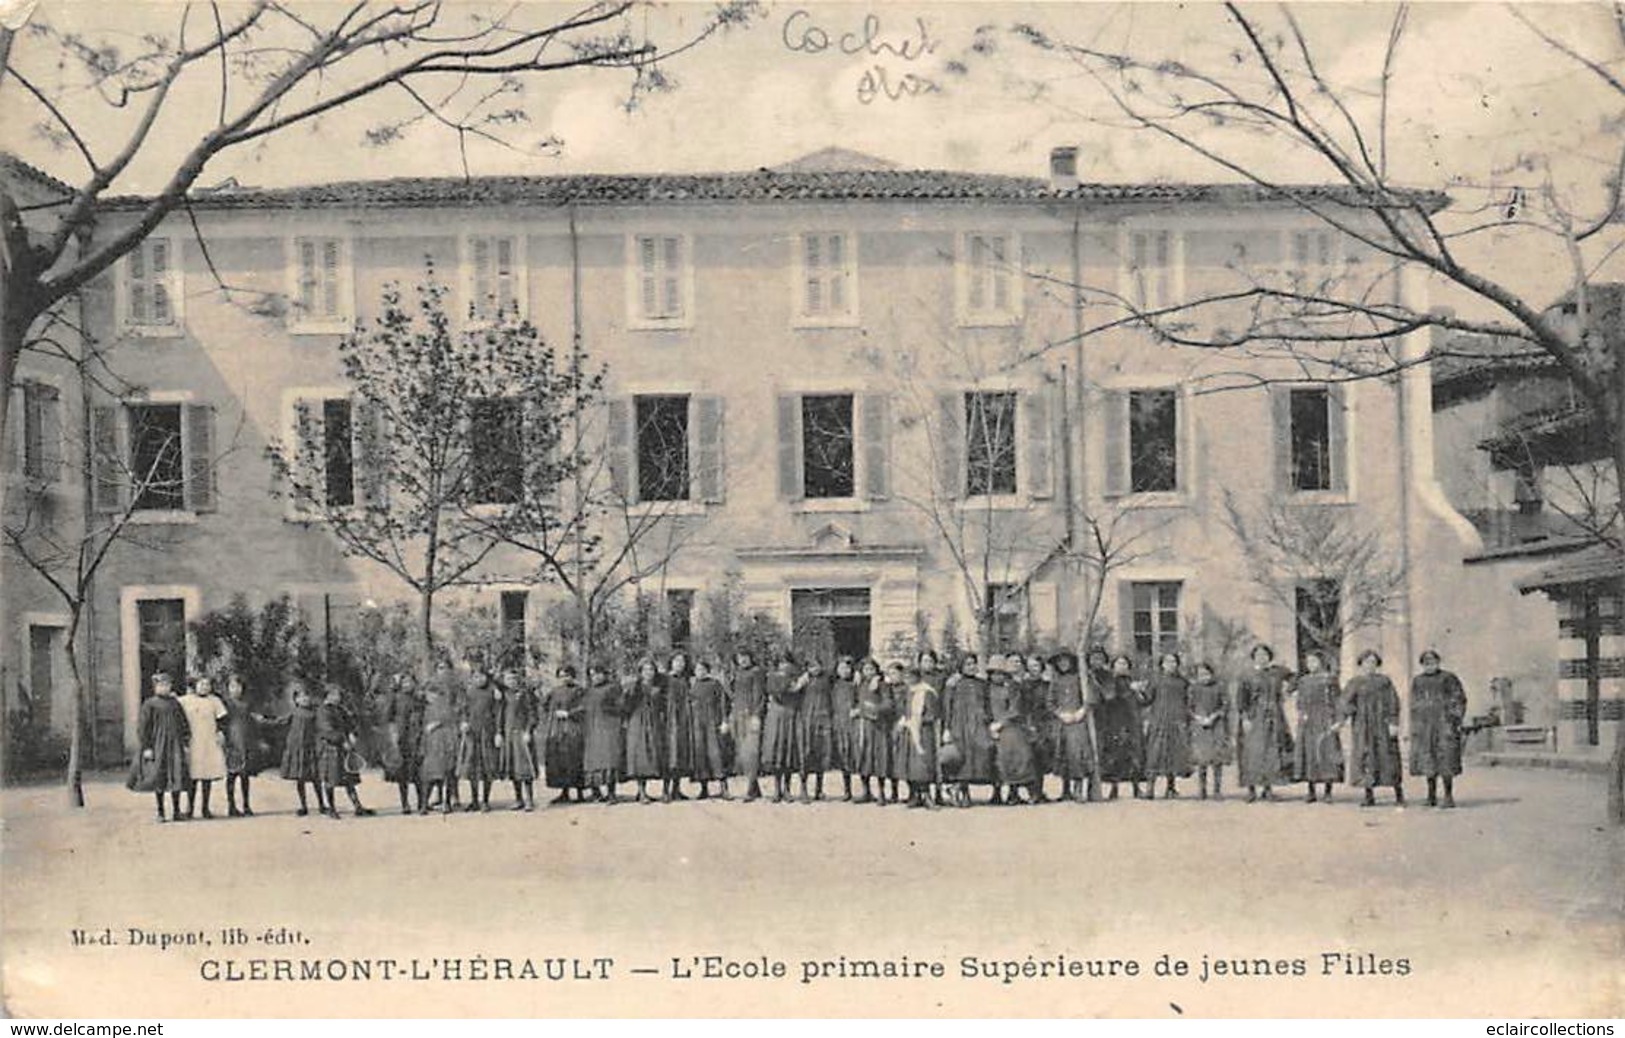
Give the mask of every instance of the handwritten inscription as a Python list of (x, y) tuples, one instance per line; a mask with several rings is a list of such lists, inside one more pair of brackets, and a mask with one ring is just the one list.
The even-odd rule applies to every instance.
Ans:
[(934, 54), (942, 42), (933, 38), (924, 19), (916, 17), (912, 28), (899, 33), (887, 31), (878, 15), (872, 13), (865, 16), (858, 27), (844, 30), (820, 24), (808, 10), (798, 9), (787, 16), (781, 28), (782, 45), (790, 52), (814, 57), (830, 53), (847, 57), (865, 56), (876, 60), (858, 75), (854, 88), (858, 101), (866, 106), (878, 101), (899, 101), (941, 91), (939, 85), (927, 76), (896, 67), (896, 63), (916, 63)]

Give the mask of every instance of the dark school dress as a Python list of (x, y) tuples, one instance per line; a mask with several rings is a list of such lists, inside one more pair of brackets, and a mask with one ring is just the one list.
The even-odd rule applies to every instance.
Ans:
[(666, 677), (666, 691), (665, 776), (669, 778), (694, 778), (693, 708), (690, 676), (673, 674)]
[(761, 771), (773, 774), (796, 772), (800, 765), (800, 749), (797, 727), (797, 711), (803, 697), (803, 690), (796, 677), (773, 671), (766, 676), (766, 712), (762, 730)]
[(835, 765), (834, 730), (833, 678), (825, 673), (807, 676), (797, 715), (797, 740), (801, 754), (800, 769), (804, 774), (822, 774)]
[(154, 695), (142, 702), (137, 719), (138, 740), (142, 752), (133, 766), (140, 769), (146, 751), (150, 750), (156, 781), (152, 788), (156, 792), (179, 792), (190, 788), (188, 765), (188, 746), (191, 736), (190, 727), (183, 708), (175, 697)]
[(1246, 673), (1238, 682), (1237, 707), (1239, 718), (1238, 747), (1239, 781), (1246, 786), (1272, 785), (1288, 777), (1291, 755), (1291, 739), (1286, 724), (1284, 701), (1291, 678), (1291, 674), (1275, 664)]
[(223, 722), (224, 748), (228, 775), (256, 776), (267, 765), (259, 718), (244, 700), (227, 699), (225, 701), (227, 715)]
[(453, 693), (453, 679), (448, 676), (431, 678), (431, 686), (424, 704), (423, 728), (419, 758), (419, 774), (424, 782), (455, 782), (458, 752), (461, 741), (459, 728), (460, 718), (456, 698)]
[(1228, 692), (1224, 684), (1214, 679), (1192, 683), (1190, 692), (1191, 712), (1191, 762), (1198, 767), (1228, 764), (1233, 756)]
[(960, 674), (946, 684), (944, 699), (944, 729), (958, 747), (962, 756), (962, 763), (952, 777), (956, 782), (983, 784), (994, 781), (995, 747), (989, 728), (992, 718), (986, 681), (978, 676)]
[(902, 683), (887, 681), (887, 691), (892, 707), (888, 738), (889, 742), (888, 751), (890, 764), (889, 777), (895, 780), (905, 780), (907, 767), (903, 744), (908, 737), (901, 724), (902, 717), (908, 703), (908, 686)]
[(584, 786), (584, 690), (573, 681), (567, 680), (551, 689), (546, 696), (543, 759), (548, 787), (562, 790)]
[(316, 724), (317, 714), (314, 708), (295, 705), (288, 719), (288, 729), (281, 765), (281, 775), (284, 779), (302, 782), (314, 782), (319, 780)]
[(666, 681), (664, 675), (657, 674), (650, 680), (639, 679), (628, 688), (625, 706), (626, 717), (624, 777), (632, 779), (657, 779), (665, 775), (666, 697)]
[(887, 778), (891, 773), (891, 752), (890, 731), (893, 706), (889, 686), (881, 677), (862, 679), (857, 689), (857, 708), (859, 715), (856, 720), (854, 740), (855, 771), (865, 778)]
[(692, 766), (691, 777), (702, 782), (726, 778), (726, 772), (720, 728), (726, 717), (726, 692), (718, 678), (707, 676), (703, 678), (696, 678), (690, 687), (690, 701), (689, 726), (685, 736), (689, 742)]
[(1036, 771), (1041, 775), (1053, 773), (1059, 735), (1059, 724), (1054, 713), (1053, 690), (1051, 680), (1028, 673), (1020, 681), (1030, 731)]
[(1029, 734), (1029, 718), (1026, 712), (1026, 698), (1019, 683), (994, 679), (989, 686), (989, 699), (993, 725), (999, 727), (996, 736), (996, 771), (1000, 782), (1009, 785), (1023, 785), (1036, 781), (1039, 777)]
[(426, 702), (414, 689), (397, 689), (387, 697), (380, 717), (391, 735), (393, 748), (386, 763), (385, 776), (387, 781), (404, 784), (420, 781), (423, 752), (423, 731)]
[(1145, 713), (1147, 729), (1145, 771), (1150, 776), (1185, 776), (1190, 774), (1189, 682), (1182, 676), (1158, 672), (1148, 683), (1145, 694), (1147, 705)]
[(356, 732), (355, 721), (349, 710), (341, 703), (323, 702), (316, 712), (316, 732), (318, 743), (318, 777), (320, 782), (329, 786), (352, 786), (360, 781), (359, 773), (351, 771), (345, 766), (348, 738)]
[(1458, 677), (1450, 672), (1441, 670), (1433, 674), (1419, 673), (1412, 680), (1410, 707), (1411, 729), (1411, 774), (1424, 777), (1455, 776), (1462, 773), (1462, 723), (1467, 707), (1466, 693)]
[(617, 683), (610, 679), (587, 688), (582, 699), (584, 738), (583, 769), (587, 784), (596, 786), (616, 782), (621, 776), (625, 751), (622, 708), (622, 692)]
[(766, 705), (766, 688), (765, 675), (760, 667), (752, 666), (736, 671), (731, 688), (729, 725), (735, 745), (735, 773), (754, 779), (759, 773), (761, 765), (762, 728)]
[(927, 681), (923, 680), (918, 683), (901, 689), (898, 710), (901, 723), (901, 737), (896, 743), (898, 760), (894, 762), (894, 771), (913, 786), (935, 780), (937, 769), (937, 751), (941, 710), (940, 692)]
[(496, 744), (496, 735), (500, 730), (502, 703), (500, 689), (488, 679), (483, 686), (476, 686), (471, 680), (464, 689), (462, 707), (462, 722), (467, 725), (463, 730), (458, 758), (457, 773), (460, 778), (476, 781), (490, 781), (502, 776), (501, 755)]
[(1308, 782), (1342, 782), (1344, 774), (1344, 760), (1343, 749), (1336, 726), (1341, 719), (1342, 697), (1334, 676), (1324, 672), (1301, 675), (1296, 687), (1297, 738), (1295, 742), (1294, 775), (1297, 780)]
[(499, 748), (499, 767), (501, 776), (517, 781), (530, 781), (536, 778), (539, 771), (535, 754), (534, 735), (537, 719), (536, 695), (527, 684), (521, 683), (518, 687), (505, 689), (501, 701), (501, 722), (502, 744)]
[(854, 747), (855, 721), (851, 713), (856, 709), (857, 695), (857, 680), (836, 678), (831, 681), (830, 692), (831, 716), (831, 750), (830, 767), (848, 772), (854, 769)]
[(1096, 765), (1095, 748), (1091, 732), (1090, 713), (1093, 707), (1086, 700), (1082, 677), (1076, 671), (1057, 675), (1050, 684), (1057, 729), (1056, 749), (1053, 767), (1056, 774), (1065, 779), (1084, 779), (1093, 775)]
[(1096, 725), (1100, 746), (1101, 778), (1107, 782), (1139, 781), (1144, 778), (1144, 746), (1138, 695), (1132, 688), (1132, 680), (1129, 675), (1106, 674), (1100, 683), (1101, 699), (1096, 715)]
[(1353, 764), (1352, 784), (1368, 787), (1397, 785), (1402, 781), (1401, 760), (1397, 734), (1390, 734), (1390, 725), (1397, 726), (1400, 719), (1400, 702), (1397, 690), (1389, 678), (1382, 674), (1360, 674), (1349, 680), (1344, 693), (1344, 715), (1352, 720)]

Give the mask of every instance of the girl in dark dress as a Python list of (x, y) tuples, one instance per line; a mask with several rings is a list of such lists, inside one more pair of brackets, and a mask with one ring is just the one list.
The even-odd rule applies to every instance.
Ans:
[(453, 790), (457, 782), (456, 773), (461, 735), (456, 676), (451, 669), (449, 660), (442, 655), (436, 662), (436, 670), (427, 681), (419, 761), (419, 775), (424, 788), (424, 796), (419, 808), (419, 815), (427, 814), (438, 793), (442, 813), (450, 813), (454, 807)]
[(637, 675), (628, 688), (624, 711), (626, 716), (625, 753), (625, 776), (636, 781), (636, 800), (640, 805), (654, 802), (647, 792), (647, 782), (652, 779), (663, 779), (665, 770), (666, 698), (666, 681), (651, 658), (645, 658), (639, 661)]
[(690, 689), (689, 726), (685, 736), (690, 744), (693, 776), (699, 784), (699, 800), (709, 799), (712, 780), (718, 781), (722, 799), (732, 799), (727, 789), (725, 763), (722, 746), (723, 732), (727, 725), (727, 697), (725, 688), (715, 675), (720, 668), (705, 660), (696, 660), (695, 677)]
[(932, 806), (931, 788), (937, 779), (937, 749), (939, 742), (940, 694), (918, 667), (906, 672), (907, 685), (898, 711), (904, 737), (900, 742), (901, 772), (908, 783), (908, 808), (926, 808)]
[[(927, 649), (918, 653), (916, 663), (920, 673), (920, 679), (933, 687), (938, 695), (938, 707), (940, 712), (943, 692), (945, 692), (947, 675), (942, 669), (940, 659), (934, 651)], [(937, 758), (938, 774), (934, 777), (930, 793), (932, 802), (938, 806), (947, 806), (939, 758)]]
[[(1005, 802), (1011, 806), (1037, 802), (1039, 776), (1030, 738), (1029, 719), (1022, 685), (1025, 663), (1021, 656), (1012, 655), (1005, 660), (991, 662), (989, 668), (989, 702), (992, 720), (990, 730), (996, 745), (996, 768), (999, 781), (1007, 787)], [(1022, 789), (1027, 791), (1027, 798), (1022, 797)]]
[(1120, 654), (1113, 660), (1111, 673), (1101, 684), (1101, 702), (1097, 711), (1097, 730), (1099, 735), (1102, 779), (1109, 784), (1108, 798), (1115, 800), (1119, 795), (1119, 782), (1130, 782), (1134, 798), (1142, 797), (1140, 784), (1143, 778), (1143, 736), (1138, 695), (1132, 675), (1133, 662), (1129, 656)]
[[(1305, 673), (1297, 680), (1295, 688), (1295, 712), (1298, 724), (1294, 770), (1296, 778), (1307, 783), (1306, 802), (1333, 802), (1332, 785), (1343, 780), (1344, 766), (1343, 751), (1337, 730), (1341, 717), (1341, 692), (1335, 677), (1325, 670), (1325, 657), (1318, 651), (1310, 651), (1304, 656)], [(1317, 786), (1323, 787), (1323, 793), (1317, 794)]]
[[(888, 803), (885, 784), (890, 772), (890, 725), (892, 705), (888, 686), (883, 677), (878, 662), (871, 658), (867, 658), (861, 663), (856, 693), (854, 741), (855, 769), (862, 779), (862, 789), (855, 802), (861, 803), (876, 802), (883, 806)], [(879, 785), (878, 800), (872, 791), (871, 782), (877, 780)]]
[(490, 795), (494, 782), (501, 774), (501, 757), (498, 746), (503, 706), (502, 692), (486, 670), (477, 667), (470, 672), (463, 700), (460, 730), (462, 738), (458, 763), (458, 777), (468, 780), (471, 800), (464, 809), (468, 812), (490, 811)]
[(319, 775), (316, 730), (316, 704), (303, 682), (296, 679), (290, 685), (293, 706), (290, 714), (280, 722), (288, 727), (281, 767), (281, 777), (295, 783), (299, 804), (296, 814), (301, 817), (309, 814), (305, 788), (307, 783), (315, 788), (318, 801), (318, 812), (326, 814), (327, 806)]
[(766, 678), (766, 712), (762, 731), (761, 768), (774, 776), (774, 803), (783, 803), (787, 798), (790, 775), (799, 769), (800, 761), (797, 726), (797, 713), (805, 687), (794, 675), (794, 663), (790, 656), (784, 655)]
[(953, 800), (957, 807), (968, 808), (971, 804), (970, 787), (974, 784), (993, 784), (993, 803), (1003, 803), (994, 773), (995, 748), (990, 729), (992, 719), (989, 703), (987, 681), (979, 674), (979, 658), (973, 653), (968, 653), (960, 660), (960, 671), (946, 683), (944, 701), (944, 740), (958, 746), (961, 762), (954, 775)]
[(153, 787), (156, 803), (157, 821), (165, 822), (164, 796), (167, 791), (171, 797), (171, 816), (181, 821), (180, 795), (191, 787), (188, 772), (188, 745), (191, 735), (185, 712), (173, 694), (172, 680), (168, 672), (157, 672), (152, 677), (152, 695), (142, 703), (138, 713), (137, 724), (140, 753), (136, 768), (142, 767), (142, 762), (153, 762), (156, 769), (156, 782)]
[(854, 747), (854, 732), (857, 695), (857, 680), (852, 658), (843, 656), (836, 662), (835, 673), (830, 689), (831, 713), (831, 766), (841, 771), (844, 803), (853, 800), (852, 785), (852, 771), (855, 758)]
[(763, 720), (766, 710), (766, 677), (749, 651), (739, 651), (735, 657), (735, 667), (730, 690), (729, 729), (735, 744), (735, 773), (747, 778), (747, 789), (744, 799), (748, 802), (761, 798), (760, 779)]
[(1068, 802), (1098, 799), (1095, 749), (1092, 734), (1092, 704), (1087, 697), (1082, 677), (1078, 671), (1076, 655), (1064, 649), (1050, 658), (1052, 707), (1057, 725), (1054, 767), (1063, 784), (1061, 799)]
[[(250, 780), (264, 764), (260, 726), (267, 720), (252, 710), (246, 696), (246, 690), (240, 675), (234, 672), (228, 674), (225, 683), (227, 716), (224, 722), (225, 750), (227, 768), (226, 789), (229, 817), (252, 816), (250, 796)], [(241, 808), (236, 794), (241, 789)]]
[(1209, 798), (1210, 774), (1212, 799), (1222, 799), (1222, 778), (1224, 766), (1231, 758), (1232, 737), (1228, 693), (1223, 683), (1217, 681), (1213, 666), (1204, 662), (1197, 665), (1196, 678), (1191, 687), (1191, 755), (1199, 780), (1199, 798), (1205, 800)]
[(586, 783), (593, 791), (593, 796), (607, 804), (618, 802), (616, 788), (621, 779), (625, 759), (622, 690), (602, 665), (593, 665), (588, 668), (588, 686), (582, 698), (582, 714), (585, 732), (583, 766)]
[(1251, 653), (1254, 669), (1238, 681), (1237, 708), (1240, 719), (1238, 737), (1240, 782), (1248, 788), (1248, 802), (1273, 799), (1272, 786), (1283, 777), (1290, 759), (1290, 735), (1287, 731), (1284, 704), (1291, 682), (1291, 674), (1273, 663), (1273, 649), (1260, 643)]
[(521, 671), (513, 667), (503, 669), (498, 685), (501, 696), (501, 723), (496, 738), (499, 755), (499, 771), (512, 782), (515, 801), (512, 810), (535, 811), (534, 781), (538, 772), (534, 748), (534, 731), (537, 721), (536, 697)]
[(1147, 706), (1146, 774), (1148, 779), (1148, 795), (1154, 799), (1156, 777), (1165, 779), (1165, 798), (1177, 798), (1176, 778), (1190, 775), (1189, 717), (1190, 713), (1189, 682), (1180, 674), (1181, 662), (1179, 654), (1170, 652), (1159, 657), (1159, 673), (1148, 682), (1144, 696)]
[(1401, 806), (1405, 803), (1399, 741), (1400, 702), (1397, 690), (1390, 679), (1380, 672), (1382, 656), (1369, 648), (1360, 654), (1357, 663), (1360, 672), (1347, 685), (1344, 695), (1344, 712), (1352, 726), (1353, 755), (1358, 782), (1364, 789), (1363, 807), (1375, 806), (1374, 786), (1392, 786), (1396, 805)]
[(402, 814), (409, 814), (414, 810), (409, 801), (409, 789), (415, 789), (417, 813), (423, 813), (426, 804), (424, 783), (421, 774), (425, 702), (419, 691), (415, 676), (408, 671), (396, 676), (392, 688), (383, 705), (382, 716), (391, 748), (384, 777), (397, 785)]
[(545, 703), (546, 717), (543, 761), (548, 787), (559, 791), (551, 803), (568, 802), (572, 790), (576, 790), (578, 799), (584, 799), (586, 782), (583, 771), (584, 737), (582, 722), (584, 710), (584, 692), (578, 683), (575, 667), (566, 663), (557, 668), (553, 688), (548, 692)]
[(1044, 777), (1054, 771), (1058, 737), (1058, 722), (1055, 715), (1051, 677), (1044, 657), (1035, 654), (1026, 658), (1022, 686), (1034, 756), (1034, 765), (1038, 775), (1035, 787), (1037, 801), (1041, 803), (1049, 800), (1043, 789)]
[(902, 662), (894, 660), (887, 664), (885, 672), (888, 699), (892, 706), (888, 748), (890, 766), (887, 779), (890, 789), (890, 803), (902, 803), (901, 788), (906, 778), (906, 761), (903, 744), (907, 736), (904, 727), (903, 711), (908, 701), (908, 686), (907, 669)]
[(356, 817), (374, 815), (373, 811), (362, 805), (355, 788), (361, 777), (347, 766), (346, 757), (357, 741), (357, 728), (353, 716), (343, 703), (341, 690), (336, 685), (328, 687), (325, 699), (317, 711), (316, 732), (319, 745), (318, 774), (326, 802), (325, 815), (336, 820), (340, 818), (336, 806), (336, 789), (345, 788)]
[(666, 720), (666, 773), (663, 780), (663, 798), (668, 801), (688, 800), (681, 787), (683, 779), (693, 777), (695, 771), (690, 667), (688, 654), (678, 650), (669, 659), (666, 678), (667, 707)]
[(1443, 808), (1454, 808), (1453, 779), (1462, 773), (1462, 723), (1467, 705), (1465, 690), (1457, 676), (1440, 668), (1441, 658), (1437, 651), (1429, 649), (1422, 653), (1419, 661), (1423, 671), (1412, 679), (1410, 706), (1411, 728), (1411, 774), (1427, 778), (1427, 804), (1431, 807), (1439, 805), (1437, 785), (1441, 779), (1443, 784)]
[(831, 767), (833, 755), (833, 725), (832, 678), (815, 657), (807, 662), (805, 673), (797, 680), (803, 689), (797, 716), (797, 739), (800, 751), (800, 783), (799, 798), (803, 804), (813, 799), (822, 800), (825, 773)]

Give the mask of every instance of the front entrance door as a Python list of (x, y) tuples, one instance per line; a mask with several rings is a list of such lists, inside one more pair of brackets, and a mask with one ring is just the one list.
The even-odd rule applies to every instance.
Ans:
[(868, 588), (805, 588), (792, 590), (792, 639), (796, 652), (803, 656), (816, 656), (828, 666), (839, 656), (849, 656), (856, 660), (869, 655), (871, 650), (870, 593)]
[(172, 599), (145, 599), (137, 602), (138, 644), (140, 680), (139, 696), (143, 700), (152, 694), (151, 677), (161, 669), (170, 675), (177, 693), (186, 686), (186, 620), (184, 599)]

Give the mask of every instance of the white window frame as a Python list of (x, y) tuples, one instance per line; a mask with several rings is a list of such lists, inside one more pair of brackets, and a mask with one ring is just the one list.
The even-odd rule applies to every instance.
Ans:
[[(360, 471), (356, 461), (358, 456), (356, 430), (354, 419), (354, 392), (350, 387), (334, 384), (286, 388), (282, 395), (282, 441), (286, 449), (293, 452), (296, 458), (299, 446), (298, 437), (298, 406), (302, 403), (319, 405), (331, 400), (341, 399), (350, 401), (352, 406), (352, 474), (355, 500), (347, 511), (358, 514), (362, 508)], [(293, 522), (311, 523), (324, 521), (322, 514), (302, 508), (300, 502), (290, 496), (284, 499), (284, 519)]]
[[(1180, 583), (1180, 607), (1178, 613), (1183, 637), (1196, 648), (1192, 655), (1206, 648), (1200, 643), (1201, 619), (1204, 615), (1202, 589), (1198, 579), (1198, 571), (1190, 566), (1129, 565), (1113, 572), (1116, 611), (1109, 616), (1121, 618), (1126, 609), (1132, 611), (1131, 585), (1141, 583)], [(1132, 630), (1120, 633), (1120, 640), (1132, 650)], [(1195, 661), (1187, 658), (1186, 664), (1191, 666)]]
[[(627, 387), (625, 395), (629, 401), (629, 419), (632, 425), (630, 442), (631, 464), (629, 475), (635, 500), (626, 507), (630, 515), (637, 518), (691, 516), (701, 516), (707, 513), (707, 504), (699, 498), (698, 473), (695, 465), (699, 450), (696, 405), (699, 396), (704, 395), (705, 389), (689, 384), (662, 386), (650, 384)], [(637, 400), (641, 397), (678, 397), (687, 397), (687, 445), (689, 473), (689, 498), (680, 500), (644, 500), (637, 491), (639, 445), (638, 440)]]
[(515, 310), (505, 316), (508, 321), (522, 321), (529, 317), (529, 287), (526, 240), (523, 233), (494, 231), (485, 233), (466, 233), (459, 240), (459, 263), (464, 304), (460, 315), (465, 327), (475, 329), (491, 327), (498, 323), (493, 317), (474, 314), (474, 308), (479, 302), (473, 262), (475, 243), (482, 240), (493, 246), (501, 239), (512, 241), (512, 276)]
[[(694, 244), (692, 235), (685, 232), (654, 230), (631, 231), (625, 236), (627, 328), (631, 330), (656, 330), (689, 329), (694, 326)], [(656, 240), (673, 239), (678, 241), (680, 268), (678, 275), (678, 294), (682, 310), (678, 315), (667, 317), (645, 315), (642, 306), (642, 273), (640, 241), (651, 238)], [(660, 279), (662, 249), (656, 249), (656, 279)]]
[[(1023, 257), (1021, 237), (1018, 231), (986, 229), (961, 231), (956, 236), (955, 277), (956, 287), (956, 313), (959, 325), (969, 327), (987, 327), (1010, 326), (1020, 323), (1023, 313)], [(1008, 277), (1006, 307), (1001, 309), (988, 305), (978, 308), (971, 307), (971, 287), (979, 272), (973, 266), (974, 242), (978, 239), (1003, 239), (1005, 246), (1005, 261)]]
[[(188, 422), (186, 418), (186, 406), (196, 402), (196, 394), (190, 390), (161, 390), (149, 392), (139, 397), (127, 397), (118, 401), (119, 417), (123, 430), (122, 446), (124, 453), (121, 462), (128, 477), (131, 467), (133, 443), (130, 408), (144, 406), (179, 406), (181, 410), (181, 465), (183, 485), (188, 476), (188, 464), (192, 449), (189, 439)], [(198, 523), (198, 514), (188, 509), (137, 509), (132, 502), (137, 489), (131, 484), (127, 490), (131, 497), (131, 510), (127, 521), (133, 524), (170, 524), (189, 525)]]
[[(202, 614), (200, 589), (195, 585), (125, 585), (120, 588), (119, 599), (121, 674), (124, 702), (124, 739), (127, 749), (137, 746), (138, 728), (138, 714), (141, 701), (140, 681), (138, 603), (145, 600), (168, 599), (182, 599), (184, 612), (186, 655), (189, 668), (196, 662), (196, 640), (192, 625)], [(175, 685), (177, 689), (183, 687), (185, 675), (177, 675)]]
[(797, 426), (801, 439), (799, 453), (804, 466), (806, 449), (804, 414), (802, 399), (808, 396), (846, 395), (852, 398), (853, 458), (853, 496), (842, 498), (815, 498), (805, 495), (790, 504), (791, 510), (798, 513), (858, 513), (870, 511), (874, 502), (861, 494), (867, 475), (863, 446), (858, 439), (861, 401), (865, 394), (873, 391), (843, 380), (821, 383), (813, 382), (785, 387), (774, 395), (791, 395), (797, 399)]
[[(1129, 401), (1126, 415), (1130, 424), (1121, 431), (1123, 473), (1127, 488), (1123, 494), (1115, 499), (1121, 508), (1184, 508), (1194, 504), (1198, 475), (1194, 462), (1198, 456), (1198, 443), (1193, 409), (1194, 399), (1190, 383), (1176, 375), (1169, 374), (1103, 382), (1102, 389), (1124, 394)], [(1176, 394), (1176, 465), (1184, 474), (1180, 482), (1184, 488), (1171, 491), (1147, 491), (1137, 492), (1132, 489), (1132, 393), (1172, 389)], [(1104, 451), (1109, 438), (1103, 435), (1099, 437)], [(1102, 411), (1102, 421), (1109, 421), (1111, 416)]]
[[(1118, 250), (1119, 260), (1119, 293), (1130, 306), (1146, 311), (1154, 311), (1180, 305), (1186, 300), (1186, 237), (1183, 229), (1158, 222), (1125, 224), (1119, 228)], [(1137, 235), (1153, 236), (1148, 242), (1148, 255), (1154, 236), (1167, 234), (1169, 243), (1168, 298), (1158, 300), (1148, 291), (1142, 295), (1138, 269), (1134, 264), (1134, 242)]]
[[(1351, 504), (1357, 500), (1357, 482), (1358, 468), (1354, 462), (1360, 456), (1357, 441), (1358, 431), (1357, 382), (1349, 381), (1340, 385), (1323, 382), (1301, 382), (1279, 383), (1279, 391), (1284, 392), (1300, 389), (1323, 389), (1328, 391), (1328, 407), (1332, 406), (1333, 393), (1340, 390), (1344, 409), (1343, 422), (1343, 458), (1333, 460), (1342, 463), (1345, 489), (1300, 490), (1293, 488), (1285, 491), (1292, 502), (1299, 503), (1322, 504)], [(1290, 428), (1285, 432), (1290, 441)]]
[[(1012, 494), (972, 495), (968, 493), (969, 469), (969, 426), (961, 427), (961, 463), (963, 482), (953, 495), (960, 510), (1018, 510), (1036, 507), (1044, 502), (1035, 502), (1030, 495), (1031, 474), (1027, 471), (1029, 455), (1029, 431), (1027, 427), (1027, 409), (1023, 404), (1024, 395), (1039, 388), (1021, 384), (1014, 380), (997, 379), (985, 381), (973, 386), (961, 386), (957, 391), (964, 405), (964, 398), (972, 394), (1014, 393), (1016, 397), (1015, 444), (1016, 491)], [(1052, 441), (1052, 452), (1059, 452), (1059, 435)], [(1058, 472), (1059, 462), (1052, 458), (1052, 469)]]
[(145, 251), (158, 242), (164, 243), (169, 252), (168, 267), (163, 282), (169, 300), (171, 319), (168, 323), (138, 322), (131, 318), (130, 268), (132, 257), (128, 254), (119, 258), (114, 280), (116, 318), (120, 332), (126, 335), (145, 338), (174, 338), (183, 336), (185, 328), (184, 297), (185, 282), (180, 238), (164, 235), (151, 235), (137, 244), (136, 249)]
[[(797, 328), (856, 327), (860, 322), (858, 287), (859, 267), (858, 258), (859, 234), (846, 228), (802, 231), (792, 239), (792, 326)], [(807, 269), (806, 255), (807, 243), (810, 238), (819, 239), (825, 252), (829, 239), (841, 238), (843, 260), (839, 274), (844, 279), (845, 307), (840, 311), (825, 309), (815, 312), (808, 307), (807, 284), (812, 272)], [(826, 261), (820, 268), (825, 293), (831, 278), (837, 273)]]
[[(289, 304), (287, 310), (287, 330), (293, 334), (345, 334), (353, 329), (356, 316), (354, 274), (354, 239), (347, 233), (316, 233), (290, 234), (286, 240), (286, 272)], [(301, 288), (300, 243), (304, 241), (323, 242), (336, 241), (339, 248), (339, 265), (336, 288), (340, 313), (335, 315), (308, 315), (300, 309)]]

